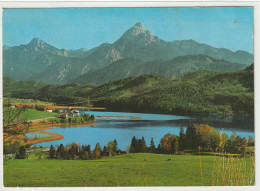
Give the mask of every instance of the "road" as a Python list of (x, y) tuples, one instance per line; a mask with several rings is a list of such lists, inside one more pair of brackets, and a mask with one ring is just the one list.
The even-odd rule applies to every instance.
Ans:
[(47, 119), (58, 118), (56, 117), (49, 117), (47, 118), (43, 118), (31, 120), (27, 121), (29, 122), (38, 121)]

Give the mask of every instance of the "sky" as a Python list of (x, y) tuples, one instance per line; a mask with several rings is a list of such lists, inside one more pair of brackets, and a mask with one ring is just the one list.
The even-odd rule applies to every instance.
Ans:
[(150, 30), (153, 34), (166, 41), (183, 40), (193, 39), (198, 42), (207, 44), (217, 48), (226, 48), (233, 51), (244, 50), (253, 54), (253, 8), (249, 7), (196, 7), (194, 8), (89, 8), (31, 9), (4, 9), (3, 14), (3, 45), (10, 46), (16, 46), (22, 44), (27, 44), (35, 37), (40, 39), (60, 49), (66, 49), (93, 48), (98, 46), (103, 43), (114, 43), (127, 30), (132, 27), (138, 22), (142, 22), (146, 29)]

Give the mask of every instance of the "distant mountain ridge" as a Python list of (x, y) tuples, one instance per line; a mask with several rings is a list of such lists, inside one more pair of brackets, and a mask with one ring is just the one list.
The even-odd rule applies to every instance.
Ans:
[(205, 70), (221, 72), (222, 71), (234, 71), (244, 69), (247, 65), (232, 63), (222, 60), (215, 59), (211, 57), (203, 55), (189, 55), (185, 56), (180, 56), (173, 59), (169, 61), (150, 61), (144, 62), (140, 60), (133, 58), (122, 59), (115, 62), (103, 68), (84, 74), (69, 83), (75, 83), (93, 85), (101, 85), (107, 82), (121, 79), (129, 77), (137, 76), (145, 74), (158, 74), (167, 77), (180, 77), (184, 74), (188, 72), (201, 70)]
[[(143, 74), (153, 72), (166, 76), (179, 76), (188, 71), (195, 71), (200, 68), (217, 71), (232, 71), (242, 69), (241, 64), (247, 65), (253, 63), (253, 55), (243, 51), (239, 51), (233, 52), (227, 49), (218, 49), (205, 44), (201, 44), (193, 40), (187, 40), (167, 42), (152, 34), (152, 32), (146, 29), (140, 22), (128, 30), (116, 41), (113, 44), (105, 43), (95, 48), (88, 50), (84, 49), (74, 50), (57, 49), (57, 48), (44, 42), (35, 37), (29, 44), (12, 47), (3, 47), (3, 68), (4, 76), (8, 76), (15, 80), (33, 80), (40, 81), (52, 84), (64, 84), (80, 79), (85, 84), (91, 84), (86, 81), (95, 81), (95, 76), (90, 77), (94, 73), (103, 69), (119, 61), (123, 63), (125, 59), (136, 59), (137, 62), (131, 64), (139, 66), (142, 61)], [(178, 67), (171, 62), (175, 57), (185, 57), (190, 55), (202, 55), (206, 58), (211, 59), (215, 59), (213, 64), (207, 63), (200, 67), (198, 63), (194, 64), (189, 63), (185, 63), (182, 67), (180, 62)], [(134, 68), (126, 64), (124, 69), (134, 73)], [(113, 70), (111, 79), (117, 79), (118, 75), (113, 76)], [(215, 64), (222, 62), (219, 67)], [(162, 70), (156, 70), (155, 68), (162, 68)], [(151, 61), (154, 64), (146, 64)], [(152, 67), (154, 68), (146, 68), (143, 66)], [(229, 65), (224, 67), (223, 63)], [(139, 71), (137, 75), (142, 75)], [(169, 68), (165, 67), (168, 63)], [(174, 65), (173, 69), (169, 67)], [(178, 70), (173, 71), (177, 67)], [(106, 80), (101, 83), (108, 82)], [(186, 69), (184, 65), (188, 67)]]

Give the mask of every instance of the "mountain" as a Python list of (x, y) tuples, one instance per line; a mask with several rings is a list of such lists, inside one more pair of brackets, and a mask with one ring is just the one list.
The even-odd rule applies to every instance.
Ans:
[[(237, 71), (242, 67), (238, 64), (243, 64), (247, 65), (253, 63), (253, 55), (243, 51), (239, 51), (233, 52), (226, 49), (218, 49), (205, 44), (201, 44), (193, 40), (187, 40), (167, 42), (152, 34), (152, 32), (146, 29), (140, 22), (125, 32), (118, 40), (111, 44), (105, 42), (99, 46), (89, 50), (84, 49), (74, 50), (70, 50), (58, 49), (36, 38), (32, 40), (29, 44), (12, 47), (3, 47), (3, 66), (4, 76), (8, 76), (16, 80), (33, 80), (46, 82), (52, 84), (66, 84), (74, 79), (86, 77), (86, 79), (91, 79), (86, 73), (92, 74), (96, 70), (103, 69), (111, 64), (124, 59), (137, 59), (144, 63), (151, 62), (159, 66), (153, 66), (159, 68), (166, 68), (160, 64), (164, 64), (177, 57), (192, 55), (202, 55), (210, 57), (214, 59), (227, 61), (227, 64), (232, 63), (238, 63)], [(219, 69), (217, 65), (215, 66), (216, 72), (226, 68), (221, 65)], [(169, 74), (159, 73), (165, 76), (171, 76), (171, 71)], [(143, 68), (145, 74), (150, 68)], [(189, 66), (186, 70), (189, 71), (193, 68)], [(143, 64), (149, 67), (151, 64)], [(110, 78), (117, 79), (117, 76)], [(183, 75), (180, 73), (175, 76)], [(96, 79), (91, 78), (92, 82)], [(197, 64), (194, 68), (198, 68)], [(182, 71), (186, 71), (183, 67)], [(230, 66), (225, 67), (230, 69)], [(133, 63), (134, 65), (139, 63)], [(177, 73), (178, 71), (172, 72)]]
[(81, 49), (73, 50), (68, 50), (68, 54), (70, 57), (83, 58), (87, 57), (90, 53), (89, 53), (88, 49), (84, 48), (79, 48)]
[(144, 62), (140, 60), (133, 58), (122, 59), (111, 64), (105, 67), (82, 75), (76, 79), (71, 81), (71, 83), (87, 84), (92, 85), (101, 85), (107, 82), (122, 79), (127, 77), (138, 76), (144, 74), (159, 74), (166, 77), (180, 77), (184, 74), (191, 71), (205, 70), (212, 71), (235, 71), (240, 69), (244, 69), (247, 65), (233, 63), (223, 60), (219, 60), (208, 56), (202, 55), (188, 55), (186, 56), (180, 56), (173, 59), (169, 61), (152, 61)]
[(64, 83), (67, 79), (74, 78), (80, 73), (84, 65), (84, 61), (82, 59), (69, 57), (67, 50), (60, 50), (44, 42), (39, 39), (35, 38), (29, 44), (17, 46), (6, 49), (3, 50), (3, 66), (4, 76), (8, 76), (15, 80), (36, 80), (45, 82), (50, 83)]
[[(18, 82), (9, 81), (4, 79), (4, 96), (8, 96), (19, 98), (31, 98), (54, 102), (63, 105), (84, 105), (89, 99), (93, 101), (94, 106), (106, 107), (111, 110), (122, 111), (149, 112), (180, 114), (184, 113), (187, 114), (212, 113), (227, 114), (254, 114), (254, 72), (253, 65), (243, 70), (232, 72), (217, 72), (202, 70), (194, 72), (190, 72), (179, 78), (168, 78), (155, 74), (136, 76), (110, 82), (97, 87), (83, 86), (77, 84), (59, 85), (40, 85), (36, 86), (34, 82), (30, 81)], [(23, 84), (24, 88), (20, 88)]]

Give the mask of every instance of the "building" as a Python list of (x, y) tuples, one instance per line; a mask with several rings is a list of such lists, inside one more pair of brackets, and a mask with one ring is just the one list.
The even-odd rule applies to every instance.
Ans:
[(46, 110), (48, 112), (52, 112), (52, 108), (51, 107), (47, 107)]
[(59, 118), (66, 119), (68, 118), (68, 114), (64, 112), (60, 114), (62, 115), (59, 116)]

